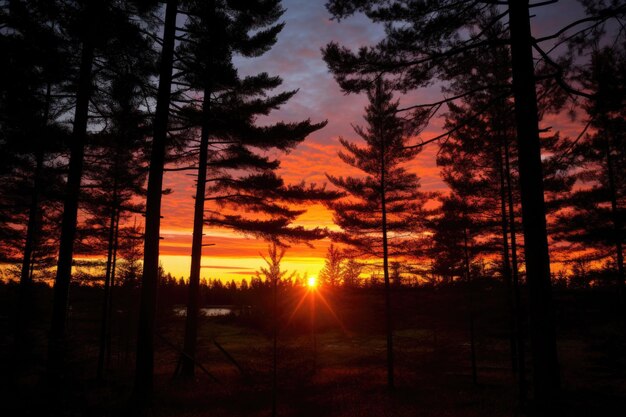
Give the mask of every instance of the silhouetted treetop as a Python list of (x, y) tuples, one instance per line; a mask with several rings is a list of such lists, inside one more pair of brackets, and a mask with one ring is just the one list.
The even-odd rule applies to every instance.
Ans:
[(389, 85), (379, 77), (375, 88), (368, 91), (369, 102), (365, 112), (366, 126), (354, 126), (354, 131), (365, 143), (361, 144), (341, 138), (339, 140), (343, 148), (338, 154), (339, 158), (349, 165), (361, 171), (365, 175), (344, 177), (327, 174), (328, 180), (340, 190), (346, 193), (344, 197), (337, 200), (330, 200), (326, 204), (333, 212), (334, 223), (342, 228), (342, 232), (331, 234), (334, 240), (350, 245), (361, 255), (380, 257), (381, 243), (380, 239), (383, 201), (385, 206), (385, 223), (390, 233), (392, 255), (406, 254), (408, 243), (416, 232), (424, 225), (426, 213), (423, 207), (429, 195), (419, 191), (419, 177), (413, 172), (407, 170), (406, 163), (411, 161), (422, 149), (416, 148), (407, 148), (407, 143), (422, 127), (421, 120), (405, 120), (397, 115), (398, 102), (394, 101)]

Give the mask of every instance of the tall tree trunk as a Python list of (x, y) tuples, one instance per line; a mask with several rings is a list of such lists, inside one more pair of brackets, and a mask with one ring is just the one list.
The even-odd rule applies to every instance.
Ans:
[(508, 202), (509, 224), (510, 234), (511, 252), (512, 283), (514, 302), (514, 308), (516, 315), (517, 369), (518, 381), (518, 393), (520, 405), (524, 406), (527, 401), (526, 367), (525, 356), (525, 345), (524, 324), (526, 319), (521, 302), (521, 294), (519, 278), (519, 270), (517, 254), (517, 236), (516, 227), (511, 174), (509, 145), (508, 140), (504, 139), (504, 157), (506, 180), (506, 190)]
[(174, 46), (178, 0), (167, 0), (164, 33), (159, 74), (159, 83), (157, 97), (157, 105), (154, 123), (154, 131), (149, 172), (146, 206), (143, 273), (141, 283), (140, 307), (138, 325), (135, 383), (134, 388), (134, 399), (140, 404), (151, 401), (153, 390), (154, 354), (154, 339), (158, 281), (159, 277), (159, 250), (161, 206), (162, 190), (171, 89)]
[(43, 166), (43, 151), (38, 149), (36, 155), (36, 164), (34, 173), (33, 188), (29, 210), (29, 215), (20, 277), (18, 303), (15, 324), (15, 336), (16, 346), (21, 344), (24, 327), (27, 325), (30, 305), (30, 298), (32, 287), (31, 270), (34, 246), (38, 227), (39, 203)]
[(468, 297), (469, 322), (470, 328), (470, 357), (472, 381), (476, 386), (477, 382), (477, 365), (476, 358), (475, 335), (474, 287), (471, 277), (469, 253), (468, 231), (467, 224), (468, 223), (467, 216), (467, 212), (464, 215), (464, 220), (466, 224), (463, 231), (464, 235), (463, 234), (464, 241), (463, 245), (464, 253), (464, 268), (469, 292)]
[(94, 55), (94, 47), (88, 36), (83, 43), (82, 48), (73, 129), (70, 148), (69, 170), (65, 192), (56, 276), (54, 283), (52, 321), (49, 341), (48, 362), (48, 370), (53, 379), (60, 377), (63, 366), (65, 346), (65, 334), (74, 244), (77, 226), (78, 203), (83, 167), (89, 104), (91, 94), (92, 70)]
[(273, 340), (272, 361), (272, 407), (271, 416), (276, 417), (277, 413), (277, 368), (278, 364), (277, 349), (278, 325), (278, 317), (277, 294), (277, 286), (279, 277), (273, 277), (273, 301), (272, 308), (273, 312), (272, 333)]
[(205, 87), (202, 114), (202, 125), (195, 201), (191, 256), (191, 264), (188, 294), (186, 322), (183, 352), (181, 358), (182, 364), (181, 373), (184, 378), (193, 378), (194, 374), (197, 337), (200, 293), (200, 277), (202, 250), (202, 242), (206, 185), (209, 133), (210, 101), (210, 89)]
[(313, 369), (314, 374), (317, 370), (317, 344), (316, 323), (315, 319), (316, 314), (315, 295), (315, 288), (309, 288), (310, 306), (310, 321), (311, 331), (312, 347)]
[(113, 302), (113, 291), (115, 288), (116, 267), (118, 247), (119, 245), (119, 227), (122, 208), (118, 205), (115, 223), (115, 231), (113, 249), (113, 256), (111, 268), (109, 298), (108, 309), (109, 307), (108, 316), (108, 325), (106, 331), (106, 347), (107, 357), (105, 367), (109, 367), (111, 360), (111, 337)]
[(28, 340), (27, 330), (30, 326), (30, 319), (32, 304), (32, 268), (34, 264), (33, 252), (39, 227), (39, 201), (43, 167), (43, 151), (38, 148), (36, 156), (36, 163), (33, 182), (33, 188), (29, 213), (24, 251), (19, 285), (17, 305), (15, 311), (14, 329), (13, 360), (10, 369), (11, 375), (16, 378), (23, 365), (23, 361), (28, 355), (30, 351)]
[[(33, 175), (33, 188), (29, 210), (29, 215), (20, 277), (18, 306), (15, 327), (15, 332), (17, 344), (21, 343), (22, 330), (26, 323), (25, 318), (28, 314), (29, 302), (32, 281), (31, 278), (32, 261), (35, 242), (39, 227), (38, 223), (40, 198), (44, 159), (44, 152), (40, 137), (37, 141), (37, 149), (35, 153), (35, 169)], [(47, 82), (42, 127), (43, 134), (48, 123), (51, 100), (51, 84)]]
[(110, 295), (110, 284), (112, 268), (114, 242), (115, 236), (115, 228), (118, 208), (117, 197), (118, 180), (117, 175), (117, 169), (115, 169), (116, 174), (113, 185), (113, 201), (110, 214), (106, 269), (104, 284), (104, 296), (102, 309), (100, 333), (98, 362), (97, 367), (97, 381), (103, 381), (106, 350), (106, 346), (107, 332), (109, 327)]
[(624, 263), (622, 241), (622, 230), (621, 219), (618, 211), (617, 200), (617, 194), (615, 182), (615, 175), (613, 169), (613, 164), (611, 152), (611, 137), (610, 133), (605, 133), (607, 142), (606, 147), (606, 154), (607, 172), (611, 205), (611, 212), (614, 235), (616, 257), (618, 272), (618, 286), (620, 306), (623, 320), (626, 316), (626, 303)]
[[(209, 72), (207, 84), (204, 89), (203, 95), (202, 118), (200, 149), (198, 164), (198, 171), (195, 200), (190, 272), (184, 345), (181, 357), (181, 373), (184, 378), (190, 379), (194, 377), (197, 339), (200, 292), (200, 277), (202, 250), (202, 241), (204, 218), (204, 209), (206, 193), (206, 181), (209, 137), (211, 101), (212, 74)], [(209, 22), (212, 38), (215, 38), (212, 22), (215, 11), (215, 1), (210, 0), (210, 14)], [(209, 50), (209, 68), (211, 68), (213, 61), (212, 51)]]
[(517, 332), (516, 330), (517, 326), (516, 322), (517, 314), (515, 310), (514, 292), (513, 287), (509, 252), (508, 229), (508, 219), (507, 212), (505, 176), (504, 157), (504, 147), (502, 142), (506, 140), (502, 135), (499, 147), (498, 163), (500, 182), (501, 227), (503, 248), (502, 253), (502, 259), (503, 267), (502, 272), (505, 280), (507, 291), (507, 301), (509, 309), (510, 345), (511, 365), (513, 373), (517, 373), (517, 347), (516, 338)]
[(513, 85), (518, 142), (519, 168), (527, 279), (529, 290), (529, 299), (531, 334), (531, 347), (533, 363), (533, 380), (534, 396), (538, 413), (547, 415), (553, 414), (560, 394), (560, 380), (556, 344), (556, 336), (552, 294), (545, 207), (541, 155), (538, 126), (538, 114), (528, 1), (509, 0), (509, 8)]
[(385, 307), (387, 350), (387, 384), (390, 389), (394, 389), (394, 363), (393, 340), (393, 322), (391, 306), (391, 294), (388, 263), (388, 248), (387, 225), (386, 191), (385, 174), (386, 169), (385, 162), (386, 151), (385, 147), (384, 132), (379, 132), (381, 144), (381, 175), (380, 186), (381, 200), (382, 222), (383, 263), (385, 293)]

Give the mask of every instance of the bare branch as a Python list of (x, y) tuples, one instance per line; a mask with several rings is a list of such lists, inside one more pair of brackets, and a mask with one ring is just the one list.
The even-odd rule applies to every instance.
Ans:
[(181, 171), (198, 170), (198, 167), (194, 166), (189, 166), (191, 167), (172, 168), (164, 168), (164, 171), (169, 172)]
[(594, 97), (592, 94), (586, 93), (578, 90), (574, 88), (567, 84), (563, 78), (563, 68), (558, 64), (551, 59), (539, 46), (536, 42), (533, 42), (534, 49), (538, 51), (544, 60), (557, 71), (554, 75), (554, 77), (557, 82), (564, 90), (573, 95), (581, 96), (590, 99)]
[(445, 98), (439, 101), (425, 104), (420, 104), (398, 109), (397, 112), (402, 112), (418, 108), (425, 108), (439, 106), (456, 100), (467, 96), (477, 92), (487, 90), (493, 88), (502, 88), (511, 87), (508, 85), (491, 85), (487, 86), (483, 86), (475, 88), (452, 97)]
[(407, 146), (406, 149), (409, 149), (421, 147), (449, 136), (463, 127), (468, 125), (470, 121), (476, 120), (479, 116), (485, 110), (495, 102), (498, 100), (508, 96), (508, 94), (502, 94), (497, 96), (484, 106), (474, 113), (474, 115), (466, 119), (464, 122), (457, 125), (448, 131), (441, 134), (435, 137), (421, 143), (415, 145)]
[(529, 8), (541, 7), (546, 5), (558, 3), (559, 0), (546, 0), (548, 1), (538, 2), (540, 3), (529, 4)]
[(570, 29), (581, 24), (588, 22), (603, 21), (615, 16), (620, 13), (626, 12), (626, 5), (622, 5), (614, 9), (607, 9), (600, 15), (587, 17), (573, 22), (567, 25), (558, 31), (551, 35), (549, 35), (539, 38), (535, 39), (535, 42), (538, 43), (557, 38)]

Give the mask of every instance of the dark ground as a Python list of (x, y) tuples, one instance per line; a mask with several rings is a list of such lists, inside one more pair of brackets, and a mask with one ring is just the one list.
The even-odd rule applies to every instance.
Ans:
[[(471, 376), (467, 293), (463, 288), (405, 289), (394, 291), (395, 321), (396, 391), (386, 390), (385, 341), (383, 322), (383, 293), (377, 289), (322, 292), (338, 318), (331, 315), (318, 295), (316, 302), (316, 348), (314, 352), (308, 299), (287, 325), (288, 320), (303, 290), (281, 293), (282, 327), (279, 338), (278, 416), (508, 416), (525, 415), (519, 405), (510, 359), (507, 311), (503, 288), (487, 286), (475, 298), (476, 351), (479, 384), (473, 384)], [(65, 378), (53, 387), (46, 383), (46, 339), (51, 291), (41, 286), (34, 291), (37, 308), (32, 314), (27, 347), (14, 354), (10, 325), (16, 287), (0, 285), (2, 398), (0, 415), (7, 416), (107, 416), (130, 415), (173, 416), (270, 416), (271, 406), (271, 329), (267, 305), (268, 293), (238, 300), (255, 303), (249, 316), (204, 318), (201, 323), (198, 359), (216, 380), (199, 369), (194, 383), (172, 378), (178, 358), (177, 348), (181, 343), (184, 318), (172, 315), (170, 305), (162, 301), (156, 343), (156, 396), (152, 407), (143, 413), (129, 412), (128, 403), (133, 381), (135, 324), (133, 311), (134, 293), (116, 292), (109, 365), (104, 383), (95, 381), (102, 290), (98, 288), (72, 287)], [(626, 368), (624, 326), (616, 320), (615, 295), (605, 290), (557, 290), (558, 345), (563, 386), (562, 416), (623, 416), (626, 410)], [(241, 371), (215, 346), (214, 339), (237, 361)]]

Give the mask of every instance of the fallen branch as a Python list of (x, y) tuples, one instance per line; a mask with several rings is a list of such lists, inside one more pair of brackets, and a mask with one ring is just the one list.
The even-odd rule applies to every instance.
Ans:
[[(168, 340), (162, 335), (156, 332), (156, 336), (164, 342), (168, 346), (181, 355), (188, 359), (189, 359), (211, 379), (216, 383), (220, 383), (219, 379), (216, 378), (213, 374), (194, 358), (189, 355)], [(177, 369), (178, 371), (178, 366)]]
[(219, 349), (232, 364), (238, 369), (242, 376), (246, 378), (250, 377), (249, 376), (248, 374), (242, 366), (219, 344), (217, 340), (214, 339), (213, 342), (215, 346)]

